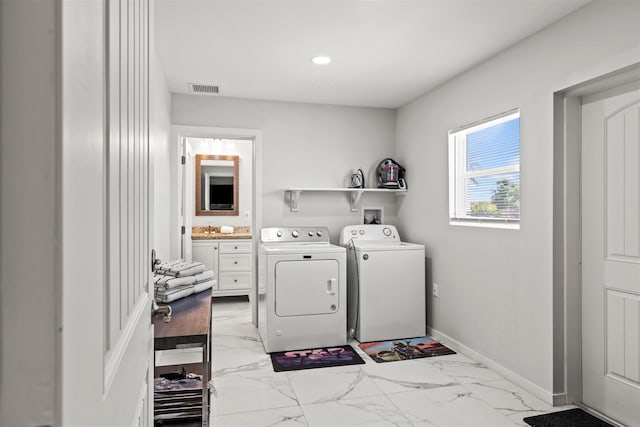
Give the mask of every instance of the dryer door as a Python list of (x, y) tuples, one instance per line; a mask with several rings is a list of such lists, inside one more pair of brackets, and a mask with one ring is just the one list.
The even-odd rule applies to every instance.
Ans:
[(275, 269), (275, 312), (277, 316), (298, 316), (320, 314), (329, 314), (337, 312), (339, 308), (339, 286), (344, 286), (339, 281), (339, 264), (337, 260), (329, 259), (319, 260), (290, 260), (277, 262)]

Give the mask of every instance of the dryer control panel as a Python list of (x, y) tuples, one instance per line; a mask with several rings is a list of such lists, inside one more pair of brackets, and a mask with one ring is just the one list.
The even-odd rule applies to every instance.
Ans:
[(265, 228), (261, 229), (261, 243), (267, 243), (329, 243), (329, 231), (327, 227), (318, 227), (305, 226), (301, 227), (281, 227)]
[(341, 233), (340, 240), (340, 245), (345, 246), (352, 240), (373, 240), (378, 241), (401, 242), (396, 226), (383, 224), (364, 224), (362, 225), (353, 225), (344, 227)]

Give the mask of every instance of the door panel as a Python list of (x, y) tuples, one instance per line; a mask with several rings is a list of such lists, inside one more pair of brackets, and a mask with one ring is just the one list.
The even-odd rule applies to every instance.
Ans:
[(219, 246), (217, 242), (194, 242), (192, 245), (192, 257), (193, 261), (203, 263), (206, 269), (212, 271), (216, 274), (216, 277), (219, 276), (218, 268), (219, 264)]
[(344, 286), (339, 281), (339, 266), (337, 260), (297, 260), (295, 261), (281, 261), (276, 264), (275, 273), (275, 311), (278, 316), (289, 316), (323, 314), (335, 313), (339, 308), (339, 286)]
[(358, 249), (359, 299), (358, 336), (362, 341), (414, 337), (426, 335), (425, 285), (424, 272), (424, 250), (367, 251)]
[(583, 99), (582, 113), (582, 316), (583, 403), (628, 426), (640, 426), (640, 316), (640, 216), (639, 212), (640, 190), (640, 81), (623, 89), (619, 88)]
[(637, 388), (640, 384), (639, 372), (640, 364), (638, 357), (638, 339), (640, 320), (639, 316), (640, 296), (612, 289), (606, 289), (606, 341), (607, 345), (606, 360), (606, 374), (612, 378), (629, 383), (630, 386)]
[(638, 213), (640, 193), (639, 188), (639, 164), (640, 160), (638, 139), (639, 129), (640, 106), (635, 102), (608, 116), (604, 122), (605, 129), (606, 183), (606, 198), (605, 202), (607, 218), (606, 234), (607, 238), (607, 253), (608, 259), (640, 263), (640, 226), (640, 217)]

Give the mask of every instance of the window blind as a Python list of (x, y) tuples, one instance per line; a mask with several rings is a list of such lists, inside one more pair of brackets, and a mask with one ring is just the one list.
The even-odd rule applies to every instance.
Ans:
[(518, 221), (520, 217), (520, 119), (519, 112), (511, 113), (450, 133), (450, 220), (455, 221), (498, 221), (509, 222)]

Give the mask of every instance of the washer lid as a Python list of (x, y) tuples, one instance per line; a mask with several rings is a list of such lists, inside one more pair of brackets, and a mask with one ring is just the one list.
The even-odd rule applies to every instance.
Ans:
[(379, 251), (388, 251), (411, 250), (424, 250), (424, 245), (406, 242), (390, 241), (376, 241), (358, 240), (354, 240), (353, 243), (356, 250)]

